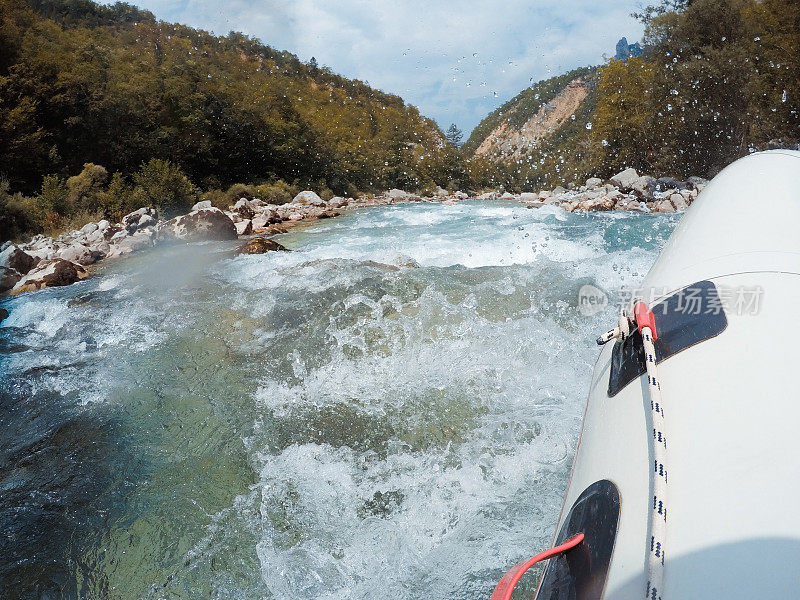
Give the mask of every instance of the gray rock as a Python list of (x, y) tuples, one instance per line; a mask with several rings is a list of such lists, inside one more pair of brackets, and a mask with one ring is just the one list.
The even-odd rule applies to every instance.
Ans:
[(648, 189), (653, 179), (651, 176), (646, 175), (642, 175), (636, 180), (632, 183), (631, 187), (631, 191), (636, 193), (640, 198), (644, 198), (648, 197)]
[(152, 247), (155, 241), (155, 235), (151, 228), (137, 232), (131, 236), (126, 236), (110, 246), (107, 252), (107, 257), (112, 258), (126, 255)]
[(675, 213), (675, 208), (669, 199), (664, 199), (654, 203), (653, 212), (668, 213)]
[(264, 228), (271, 224), (281, 222), (277, 209), (268, 209), (255, 215), (252, 220), (252, 228), (255, 230)]
[(60, 249), (57, 253), (55, 257), (85, 266), (93, 264), (106, 256), (95, 248), (88, 247), (81, 244), (73, 244)]
[(681, 190), (689, 188), (693, 186), (687, 182), (682, 182), (674, 177), (662, 177), (660, 178), (651, 180), (647, 186), (647, 190), (650, 195), (653, 196), (658, 193), (664, 194), (670, 190)]
[(240, 198), (231, 208), (231, 212), (238, 214), (241, 219), (250, 219), (254, 216), (255, 212), (254, 208), (250, 201), (245, 198)]
[(90, 222), (85, 225), (81, 228), (80, 232), (86, 235), (93, 233), (99, 229), (98, 225), (96, 223)]
[(335, 196), (327, 204), (332, 208), (342, 208), (348, 205), (349, 201), (347, 198)]
[(671, 203), (674, 207), (676, 211), (684, 211), (688, 208), (689, 204), (687, 203), (686, 198), (682, 195), (684, 194), (676, 193), (671, 195), (669, 199)]
[(200, 241), (205, 240), (231, 240), (237, 238), (236, 228), (232, 220), (219, 209), (213, 208), (193, 211), (186, 215), (179, 216), (162, 224), (158, 231), (158, 238), (164, 240)]
[(158, 215), (156, 209), (149, 207), (143, 207), (123, 217), (122, 222), (123, 227), (131, 234), (140, 229), (155, 225), (158, 219)]
[(324, 207), (325, 203), (315, 192), (306, 190), (296, 195), (292, 201), (293, 204), (316, 206), (317, 207)]
[(113, 234), (108, 240), (112, 245), (117, 244), (128, 236), (127, 230), (120, 230)]
[(210, 200), (206, 200), (204, 201), (200, 201), (193, 205), (191, 209), (191, 211), (195, 211), (204, 209), (208, 209), (212, 208), (212, 204)]
[(529, 192), (524, 192), (520, 194), (519, 199), (520, 202), (528, 203), (535, 202), (539, 202), (539, 195), (535, 193)]
[(687, 178), (686, 182), (692, 186), (696, 189), (700, 188), (701, 189), (709, 184), (709, 180), (701, 177), (695, 176), (691, 176)]
[(0, 266), (0, 292), (4, 292), (13, 288), (19, 281), (23, 275), (14, 269), (4, 266)]
[(235, 226), (237, 233), (239, 236), (252, 234), (253, 228), (253, 221), (248, 219), (235, 223)]
[(238, 254), (261, 254), (272, 251), (286, 251), (288, 249), (273, 240), (262, 237), (255, 237), (247, 242), (241, 247), (237, 251)]
[(16, 294), (48, 287), (65, 286), (86, 278), (89, 274), (84, 267), (66, 260), (56, 258), (41, 261), (38, 265), (27, 274), (12, 288), (11, 293)]
[(0, 266), (12, 269), (24, 275), (30, 271), (38, 262), (37, 258), (26, 252), (14, 244), (8, 244), (0, 254)]
[(639, 179), (639, 175), (634, 168), (628, 168), (623, 171), (611, 177), (611, 181), (617, 185), (620, 189), (625, 190), (633, 189), (634, 182)]
[(586, 180), (586, 187), (588, 188), (599, 187), (603, 182), (603, 180), (599, 178), (593, 177)]

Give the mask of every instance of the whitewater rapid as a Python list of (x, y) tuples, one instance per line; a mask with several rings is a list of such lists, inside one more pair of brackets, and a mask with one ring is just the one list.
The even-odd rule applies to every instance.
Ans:
[[(229, 243), (210, 243), (164, 248), (109, 265), (94, 277), (71, 287), (26, 294), (1, 302), (11, 315), (0, 326), (2, 490), (0, 525), (7, 548), (0, 548), (0, 591), (43, 589), (68, 597), (349, 599), (382, 597), (442, 600), (486, 598), (504, 569), (546, 547), (552, 538), (570, 468), (596, 348), (593, 339), (613, 320), (616, 291), (640, 283), (680, 216), (619, 213), (571, 214), (553, 206), (530, 210), (515, 203), (469, 201), (457, 205), (415, 204), (353, 211), (276, 238), (293, 252), (233, 257)], [(610, 294), (609, 308), (588, 317), (577, 310), (578, 289), (589, 282)]]

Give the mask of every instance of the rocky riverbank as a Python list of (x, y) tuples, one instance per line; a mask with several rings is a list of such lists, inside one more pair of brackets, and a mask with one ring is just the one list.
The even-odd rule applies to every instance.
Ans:
[[(326, 201), (312, 191), (302, 191), (289, 203), (281, 205), (268, 204), (258, 199), (242, 198), (223, 211), (206, 201), (195, 204), (189, 213), (168, 220), (160, 219), (156, 208), (144, 207), (123, 217), (120, 223), (113, 224), (106, 220), (86, 224), (81, 229), (62, 234), (54, 239), (40, 234), (24, 244), (4, 243), (0, 248), (0, 293), (16, 294), (48, 287), (68, 285), (89, 276), (88, 267), (104, 260), (117, 258), (164, 243), (189, 242), (208, 240), (232, 240), (242, 237), (262, 236), (286, 232), (292, 227), (315, 220), (337, 216), (342, 210), (372, 206), (413, 202), (453, 202), (468, 197), (463, 192), (450, 195), (443, 189), (433, 196), (423, 197), (395, 189), (378, 196), (354, 198), (334, 197)], [(250, 243), (244, 253), (264, 252), (277, 249), (278, 243)]]
[(526, 204), (530, 209), (547, 205), (557, 205), (570, 212), (621, 210), (643, 212), (673, 213), (686, 210), (704, 187), (708, 184), (708, 180), (698, 177), (689, 177), (685, 182), (669, 177), (656, 178), (648, 175), (640, 175), (631, 167), (606, 180), (591, 177), (581, 186), (571, 186), (569, 189), (559, 186), (552, 190), (543, 190), (537, 193), (527, 192), (519, 194), (488, 192), (477, 196), (478, 199), (514, 199)]
[[(117, 258), (164, 243), (189, 242), (208, 240), (234, 240), (240, 237), (262, 236), (240, 250), (244, 253), (255, 253), (281, 249), (279, 244), (266, 240), (263, 236), (286, 232), (292, 227), (319, 219), (335, 217), (343, 210), (373, 206), (414, 202), (439, 202), (451, 204), (471, 197), (464, 192), (449, 193), (441, 188), (432, 196), (420, 196), (394, 188), (381, 195), (355, 198), (334, 197), (326, 201), (312, 191), (302, 191), (289, 203), (281, 205), (268, 204), (258, 199), (242, 198), (225, 210), (213, 207), (209, 201), (196, 203), (189, 213), (168, 220), (160, 219), (156, 208), (144, 207), (123, 217), (120, 223), (113, 224), (106, 220), (86, 224), (80, 229), (52, 238), (40, 234), (22, 245), (7, 242), (0, 247), (0, 293), (16, 294), (48, 287), (68, 285), (89, 276), (88, 267), (103, 260)], [(669, 213), (685, 210), (709, 181), (694, 176), (684, 181), (640, 175), (630, 167), (607, 180), (589, 178), (584, 185), (515, 194), (498, 191), (487, 192), (476, 196), (478, 200), (501, 199), (517, 200), (532, 208), (555, 204), (570, 212), (619, 210)]]

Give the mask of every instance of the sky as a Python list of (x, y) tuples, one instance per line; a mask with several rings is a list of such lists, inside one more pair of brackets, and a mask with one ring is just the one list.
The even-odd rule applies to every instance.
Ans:
[(641, 7), (641, 0), (431, 0), (231, 0), (224, 2), (209, 0), (132, 0), (133, 4), (152, 11), (158, 19), (185, 24), (224, 35), (233, 29), (257, 38), (276, 49), (290, 51), (306, 62), (314, 56), (318, 64), (346, 77), (360, 79), (381, 90), (400, 95), (407, 102), (416, 105), (422, 114), (432, 118), (444, 129), (453, 122), (467, 135), (484, 116), (531, 84), (581, 66), (600, 64), (614, 54), (616, 42), (624, 35), (632, 43), (641, 37), (643, 26), (629, 15)]

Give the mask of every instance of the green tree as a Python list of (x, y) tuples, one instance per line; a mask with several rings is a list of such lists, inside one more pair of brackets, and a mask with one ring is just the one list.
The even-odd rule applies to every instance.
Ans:
[(144, 204), (156, 207), (165, 216), (172, 216), (188, 212), (191, 207), (198, 199), (199, 191), (178, 166), (166, 160), (156, 159), (150, 159), (134, 176), (134, 180), (137, 186), (141, 191), (141, 198)]
[(453, 123), (447, 128), (445, 135), (448, 142), (449, 143), (456, 148), (458, 148), (461, 146), (463, 138), (463, 134), (461, 130)]
[(653, 65), (638, 58), (630, 58), (626, 61), (612, 59), (601, 71), (598, 87), (598, 104), (592, 119), (592, 137), (595, 143), (595, 147), (600, 148), (604, 156), (604, 166), (609, 170), (616, 170), (630, 166), (640, 169), (646, 169), (649, 165), (648, 152), (643, 150), (648, 147), (648, 141), (651, 136), (650, 129), (653, 124), (653, 84), (655, 69)]
[(93, 163), (85, 163), (80, 174), (67, 179), (66, 184), (68, 191), (68, 198), (66, 210), (59, 212), (68, 213), (82, 211), (94, 212), (103, 208), (103, 194), (108, 177), (108, 172), (104, 167)]

